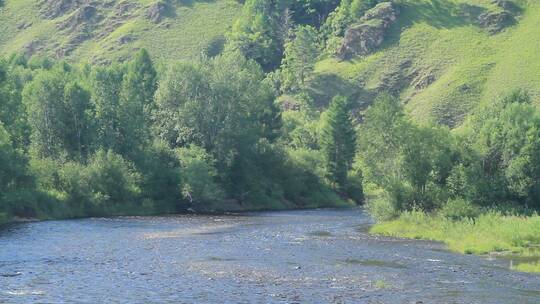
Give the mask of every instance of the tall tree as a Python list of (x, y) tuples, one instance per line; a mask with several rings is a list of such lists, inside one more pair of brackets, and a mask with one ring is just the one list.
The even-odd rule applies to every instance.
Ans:
[(92, 137), (92, 114), (90, 100), (90, 93), (80, 86), (77, 82), (71, 81), (66, 84), (64, 88), (65, 123), (67, 127), (66, 142), (66, 148), (74, 155), (77, 160), (82, 161), (86, 159), (88, 155)]
[(64, 103), (64, 74), (60, 71), (55, 71), (51, 72), (45, 71), (41, 71), (36, 76), (33, 81), (26, 86), (23, 92), (23, 101), (29, 114), (29, 123), (32, 130), (31, 136), (32, 146), (37, 154), (42, 157), (50, 157), (57, 158), (62, 157), (65, 146), (65, 134), (68, 129), (65, 123), (66, 109)]
[(323, 122), (321, 134), (321, 145), (325, 156), (329, 179), (341, 190), (345, 187), (347, 180), (347, 173), (352, 167), (353, 162), (356, 150), (356, 133), (350, 111), (349, 104), (346, 97), (340, 96), (335, 96), (323, 118)]
[(119, 98), (122, 84), (123, 72), (120, 66), (114, 65), (110, 67), (99, 67), (92, 71), (90, 78), (92, 94), (92, 104), (95, 109), (96, 137), (94, 144), (94, 151), (101, 147), (107, 150), (110, 149), (119, 152), (122, 141), (121, 136), (119, 118)]
[(307, 24), (312, 26), (319, 27), (324, 21), (327, 17), (339, 4), (341, 0), (292, 0), (290, 6), (294, 19), (297, 24)]
[(243, 55), (258, 62), (266, 71), (273, 70), (279, 66), (283, 53), (283, 46), (288, 30), (283, 28), (283, 24), (290, 24), (288, 21), (288, 1), (277, 0), (247, 0), (244, 5), (242, 13), (240, 17), (235, 23), (229, 37), (233, 49), (241, 51)]
[(305, 87), (305, 82), (311, 75), (314, 69), (315, 63), (319, 54), (319, 47), (317, 39), (317, 32), (312, 26), (298, 26), (293, 32), (293, 38), (285, 44), (285, 57), (283, 61), (284, 84), (286, 87), (293, 88), (296, 86), (302, 91)]
[(145, 144), (149, 142), (150, 136), (149, 128), (150, 124), (150, 115), (153, 105), (153, 99), (157, 85), (156, 80), (157, 74), (147, 51), (142, 49), (129, 64), (126, 73), (123, 78), (122, 86), (120, 96), (120, 107), (119, 116), (123, 141), (121, 149), (124, 154), (128, 155), (137, 150), (141, 149)]
[(31, 179), (27, 173), (26, 165), (26, 161), (16, 149), (14, 149), (10, 135), (3, 126), (2, 122), (0, 120), (0, 198), (0, 212), (5, 210), (7, 206), (4, 205), (7, 199), (7, 195), (11, 192), (16, 191), (21, 191), (21, 188), (31, 183)]
[[(237, 51), (199, 62), (182, 64), (173, 66), (162, 79), (156, 95), (157, 110), (156, 115), (156, 129), (161, 138), (171, 143), (173, 147), (181, 147), (196, 145), (204, 148), (216, 161), (216, 166), (222, 182), (232, 185), (237, 181), (232, 176), (239, 176), (247, 180), (253, 166), (246, 164), (252, 161), (255, 148), (260, 141), (273, 141), (278, 133), (281, 117), (275, 104), (273, 92), (270, 87), (264, 80), (264, 74), (258, 64), (251, 60), (247, 60)], [(234, 193), (247, 193), (246, 189), (235, 188)]]
[(10, 135), (12, 141), (17, 149), (26, 149), (29, 141), (30, 129), (27, 122), (27, 117), (22, 100), (21, 94), (23, 85), (17, 81), (17, 77), (12, 71), (14, 68), (4, 61), (0, 60), (0, 119), (3, 123), (5, 128)]

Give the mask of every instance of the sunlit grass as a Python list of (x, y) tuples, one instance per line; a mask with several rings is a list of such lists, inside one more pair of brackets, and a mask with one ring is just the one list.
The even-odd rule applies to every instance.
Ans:
[[(200, 55), (203, 50), (216, 39), (224, 36), (241, 10), (241, 3), (233, 0), (199, 1), (179, 1), (173, 3), (174, 10), (169, 17), (163, 19), (161, 23), (156, 24), (145, 18), (148, 7), (157, 1), (151, 0), (129, 0), (126, 2), (138, 2), (138, 7), (121, 24), (110, 33), (107, 28), (113, 23), (107, 18), (113, 16), (116, 12), (113, 6), (96, 6), (104, 20), (97, 25), (89, 28), (89, 39), (83, 42), (67, 56), (68, 60), (76, 62), (91, 62), (95, 59), (117, 60), (130, 57), (137, 48), (146, 48), (158, 62), (182, 59), (190, 59)], [(4, 0), (4, 7), (0, 6), (0, 55), (6, 55), (20, 51), (32, 42), (38, 42), (44, 53), (52, 57), (56, 57), (56, 49), (69, 43), (72, 35), (60, 29), (57, 24), (63, 21), (68, 15), (50, 19), (44, 17), (35, 1), (27, 0)], [(119, 39), (125, 35), (130, 35), (133, 40), (129, 43), (119, 43)], [(119, 0), (110, 2), (116, 4), (123, 2)]]
[[(415, 211), (404, 213), (397, 219), (376, 224), (371, 230), (372, 233), (389, 236), (441, 241), (447, 244), (450, 250), (466, 254), (487, 254), (496, 252), (502, 254), (507, 254), (519, 257), (540, 257), (540, 251), (534, 249), (540, 245), (540, 216), (536, 215), (528, 217), (514, 216), (506, 216), (493, 212), (489, 212), (475, 219), (466, 219), (455, 221), (439, 216), (428, 215), (422, 212)], [(525, 262), (517, 264), (514, 269), (521, 271), (540, 271), (537, 260), (532, 262)]]
[(540, 262), (535, 262), (537, 263), (521, 263), (516, 265), (511, 268), (514, 270), (524, 272), (533, 272), (540, 273)]
[[(316, 73), (336, 75), (340, 79), (351, 80), (355, 83), (360, 83), (363, 89), (376, 91), (389, 85), (396, 88), (403, 100), (407, 101), (406, 109), (416, 121), (423, 123), (432, 121), (443, 122), (453, 126), (459, 124), (471, 110), (481, 103), (487, 103), (517, 88), (527, 89), (536, 101), (540, 94), (540, 39), (536, 39), (540, 34), (540, 1), (520, 1), (524, 9), (524, 14), (518, 18), (517, 24), (495, 35), (491, 35), (471, 21), (464, 18), (459, 13), (463, 4), (482, 7), (487, 10), (501, 10), (490, 0), (397, 0), (401, 12), (397, 22), (391, 29), (382, 46), (371, 55), (346, 61), (325, 58), (316, 65)], [(414, 85), (420, 79), (431, 78), (433, 82), (424, 88), (419, 88)]]

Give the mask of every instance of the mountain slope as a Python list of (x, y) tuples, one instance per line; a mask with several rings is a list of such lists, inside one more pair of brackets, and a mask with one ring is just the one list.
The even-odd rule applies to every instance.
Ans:
[(342, 61), (333, 58), (323, 60), (317, 64), (317, 76), (348, 84), (347, 87), (359, 96), (359, 102), (369, 104), (375, 94), (382, 90), (389, 90), (400, 95), (407, 104), (408, 111), (419, 121), (435, 121), (454, 126), (460, 123), (469, 111), (480, 102), (488, 102), (516, 88), (528, 89), (533, 96), (540, 97), (540, 23), (540, 1), (523, 1), (519, 3), (522, 9), (516, 24), (494, 34), (487, 31), (465, 15), (468, 8), (472, 6), (495, 12), (500, 9), (490, 1), (474, 0), (404, 0), (396, 1), (401, 11), (397, 23), (393, 26), (380, 49), (372, 54), (347, 61)]
[(66, 58), (76, 61), (105, 62), (117, 59), (125, 59), (137, 48), (146, 48), (155, 58), (168, 59), (191, 58), (207, 48), (218, 47), (224, 34), (230, 27), (241, 5), (232, 0), (198, 1), (110, 0), (106, 1), (66, 0), (5, 0), (0, 10), (0, 26), (3, 30), (0, 36), (0, 53), (7, 54), (23, 51), (26, 55), (38, 54), (51, 56), (55, 58)]
[[(324, 106), (336, 94), (355, 95), (361, 108), (365, 108), (380, 91), (388, 91), (400, 95), (411, 115), (419, 122), (435, 121), (453, 127), (458, 125), (477, 104), (490, 101), (518, 88), (527, 89), (535, 98), (540, 96), (540, 1), (534, 0), (393, 0), (399, 12), (396, 22), (388, 29), (382, 44), (369, 54), (344, 60), (328, 55), (317, 63), (314, 77), (310, 82), (312, 96), (316, 103)], [(232, 0), (199, 1), (193, 0), (113, 0), (103, 1), (81, 0), (5, 0), (0, 7), (0, 28), (5, 29), (0, 34), (0, 54), (7, 55), (15, 52), (44, 55), (76, 61), (105, 63), (130, 57), (135, 49), (146, 48), (157, 61), (191, 58), (203, 52), (214, 54), (220, 51), (224, 42), (224, 36), (241, 10), (242, 4)], [(507, 10), (511, 11), (516, 23), (498, 27), (497, 19), (480, 19), (484, 16), (496, 17)]]

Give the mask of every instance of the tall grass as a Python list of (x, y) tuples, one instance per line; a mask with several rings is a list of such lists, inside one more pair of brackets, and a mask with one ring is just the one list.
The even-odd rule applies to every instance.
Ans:
[(491, 211), (481, 215), (475, 219), (452, 220), (438, 215), (430, 215), (420, 211), (403, 212), (397, 219), (377, 224), (371, 229), (371, 233), (390, 236), (440, 241), (446, 243), (450, 250), (466, 254), (482, 254), (497, 253), (519, 256), (531, 257), (532, 262), (528, 262), (516, 265), (514, 269), (522, 271), (540, 272), (540, 264), (534, 261), (535, 256), (540, 258), (540, 251), (538, 247), (540, 243), (540, 216), (536, 214), (527, 217), (521, 216), (506, 216), (499, 212)]

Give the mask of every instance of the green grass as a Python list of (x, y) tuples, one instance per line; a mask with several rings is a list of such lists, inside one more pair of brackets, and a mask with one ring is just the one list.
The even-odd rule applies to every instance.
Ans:
[[(158, 1), (150, 0), (123, 0), (137, 4), (130, 15), (111, 31), (106, 28), (113, 23), (115, 11), (114, 7), (97, 6), (99, 14), (103, 16), (103, 20), (91, 30), (89, 39), (81, 42), (67, 55), (67, 59), (74, 62), (81, 62), (108, 61), (129, 58), (137, 48), (147, 48), (151, 55), (160, 62), (167, 60), (189, 59), (200, 55), (203, 50), (215, 40), (223, 37), (229, 29), (240, 10), (241, 4), (234, 0), (194, 1), (173, 2), (173, 13), (163, 19), (160, 23), (156, 24), (148, 20), (145, 16), (149, 6)], [(0, 9), (0, 54), (7, 55), (24, 50), (25, 46), (34, 41), (42, 48), (39, 54), (57, 57), (57, 51), (68, 45), (74, 33), (59, 30), (57, 24), (68, 18), (70, 14), (47, 20), (40, 12), (40, 8), (36, 1), (30, 0), (5, 0), (5, 4)], [(118, 41), (125, 36), (129, 36), (132, 40), (128, 43), (123, 44)], [(121, 0), (117, 0), (115, 4), (121, 3)], [(24, 28), (23, 24), (30, 25)]]
[(504, 216), (498, 213), (490, 212), (482, 215), (475, 219), (466, 219), (455, 221), (439, 216), (429, 215), (422, 212), (415, 211), (403, 213), (396, 219), (379, 223), (372, 227), (371, 233), (388, 236), (440, 241), (446, 243), (450, 250), (466, 254), (496, 254), (513, 258), (519, 261), (513, 268), (520, 271), (539, 271), (540, 251), (540, 216), (536, 215), (528, 217), (514, 216)]
[[(376, 93), (388, 87), (399, 93), (406, 104), (407, 111), (419, 122), (437, 121), (453, 126), (458, 126), (472, 109), (481, 102), (489, 102), (517, 88), (523, 88), (529, 90), (535, 99), (540, 101), (540, 41), (540, 1), (514, 1), (524, 8), (523, 14), (519, 19), (519, 23), (496, 35), (491, 35), (467, 18), (462, 16), (462, 5), (467, 4), (482, 7), (486, 10), (496, 11), (500, 9), (487, 0), (397, 0), (402, 10), (397, 23), (392, 27), (381, 48), (371, 55), (343, 62), (333, 58), (322, 59), (316, 66), (316, 75), (334, 75), (342, 81), (349, 81), (371, 94), (360, 94), (360, 101), (369, 103)], [(427, 86), (415, 86), (419, 79), (432, 77), (433, 82)]]
[[(540, 17), (540, 2), (536, 0), (512, 0), (524, 8), (517, 24), (496, 35), (491, 35), (476, 25), (470, 18), (464, 17), (464, 5), (473, 5), (489, 11), (501, 10), (490, 0), (395, 0), (401, 9), (397, 23), (393, 25), (379, 50), (368, 56), (341, 62), (334, 58), (324, 58), (317, 63), (314, 79), (311, 84), (316, 104), (325, 106), (335, 94), (355, 94), (364, 105), (368, 105), (379, 91), (390, 89), (399, 94), (406, 104), (406, 109), (416, 121), (423, 123), (434, 121), (444, 123), (453, 127), (459, 126), (471, 110), (481, 103), (487, 103), (517, 88), (527, 88), (540, 105)], [(173, 2), (174, 13), (157, 25), (145, 18), (146, 10), (158, 0), (123, 0), (138, 4), (132, 15), (111, 31), (101, 37), (96, 36), (105, 32), (106, 23), (114, 16), (114, 8), (100, 7), (99, 12), (106, 20), (91, 30), (92, 38), (82, 42), (67, 56), (68, 60), (76, 62), (100, 62), (129, 58), (137, 48), (147, 48), (160, 65), (170, 60), (189, 59), (197, 56), (214, 42), (222, 39), (241, 10), (241, 4), (234, 0), (196, 1)], [(0, 10), (0, 54), (5, 55), (21, 50), (32, 41), (39, 41), (45, 54), (56, 57), (56, 51), (69, 43), (71, 34), (57, 30), (57, 23), (67, 18), (67, 14), (50, 21), (42, 16), (35, 0), (5, 0), (5, 4)], [(418, 86), (420, 81), (429, 78), (433, 80), (428, 85)], [(129, 37), (133, 40), (122, 45), (119, 41), (124, 37)], [(26, 28), (22, 24), (32, 24)]]
[(517, 265), (512, 267), (513, 270), (524, 272), (539, 273), (540, 273), (540, 262), (536, 262), (534, 263), (521, 263)]

